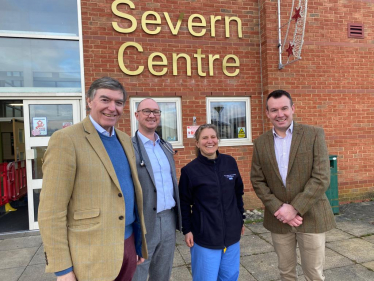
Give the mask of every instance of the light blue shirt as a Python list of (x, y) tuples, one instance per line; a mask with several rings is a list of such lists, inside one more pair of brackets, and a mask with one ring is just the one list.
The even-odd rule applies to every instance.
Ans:
[(278, 135), (273, 128), (274, 144), (275, 153), (279, 171), (282, 178), (282, 183), (283, 181), (284, 186), (286, 186), (286, 181), (288, 169), (290, 151), (292, 139), (293, 127), (293, 121), (290, 126), (287, 130), (286, 132), (286, 136), (283, 138)]
[(171, 172), (170, 164), (167, 157), (165, 153), (161, 147), (161, 142), (159, 137), (155, 132), (155, 143), (143, 135), (138, 131), (138, 135), (144, 146), (151, 164), (153, 172), (157, 193), (157, 213), (173, 208), (175, 206), (175, 202), (173, 194), (173, 184)]
[(98, 124), (91, 116), (90, 114), (89, 117), (94, 126), (97, 131), (105, 136), (110, 137), (115, 136), (115, 130), (113, 126), (112, 129), (111, 136), (108, 131), (107, 131)]

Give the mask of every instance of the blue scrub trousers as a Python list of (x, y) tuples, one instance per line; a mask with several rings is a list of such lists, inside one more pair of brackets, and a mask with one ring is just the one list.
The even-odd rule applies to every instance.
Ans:
[(237, 281), (239, 276), (240, 258), (240, 243), (238, 242), (227, 248), (225, 254), (222, 249), (210, 249), (202, 247), (194, 243), (194, 246), (190, 248), (191, 256), (191, 262), (193, 281)]

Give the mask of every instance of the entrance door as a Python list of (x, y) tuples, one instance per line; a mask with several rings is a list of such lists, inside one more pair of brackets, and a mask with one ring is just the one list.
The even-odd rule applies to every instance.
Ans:
[(47, 147), (49, 139), (54, 132), (65, 127), (70, 126), (80, 121), (80, 100), (23, 100), (25, 133), (26, 164), (28, 196), (29, 230), (38, 229), (38, 213), (39, 199), (42, 186), (43, 173), (42, 172), (42, 158)]

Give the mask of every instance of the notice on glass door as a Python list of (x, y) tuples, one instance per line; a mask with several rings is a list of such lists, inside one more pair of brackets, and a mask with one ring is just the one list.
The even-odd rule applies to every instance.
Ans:
[(32, 134), (33, 136), (42, 135), (47, 135), (47, 118), (45, 117), (33, 117), (33, 121)]

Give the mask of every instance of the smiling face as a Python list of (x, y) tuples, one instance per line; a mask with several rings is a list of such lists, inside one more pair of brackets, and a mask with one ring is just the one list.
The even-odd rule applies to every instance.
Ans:
[(276, 99), (272, 97), (267, 101), (267, 108), (266, 113), (271, 122), (272, 123), (277, 134), (283, 137), (285, 136), (287, 130), (290, 126), (293, 120), (294, 109), (294, 105), (291, 105), (291, 101), (288, 97), (284, 95)]
[(216, 133), (214, 129), (210, 128), (206, 128), (201, 131), (199, 138), (196, 142), (196, 146), (200, 149), (201, 154), (209, 159), (215, 159), (217, 156), (216, 151), (217, 153), (218, 147), (218, 141), (219, 141)]
[(123, 91), (118, 90), (102, 89), (98, 89), (95, 94), (93, 100), (87, 99), (88, 106), (91, 109), (90, 114), (93, 119), (103, 128), (110, 133), (111, 133), (112, 128), (118, 121), (123, 112), (124, 104), (125, 104)]
[(159, 110), (159, 107), (157, 103), (152, 99), (144, 99), (146, 100), (142, 100), (138, 106), (137, 112), (135, 112), (136, 119), (138, 120), (138, 130), (144, 135), (154, 134), (154, 133), (159, 125), (160, 124), (161, 116), (156, 116), (152, 113), (148, 116), (147, 116), (140, 110), (147, 109), (148, 109), (152, 111), (154, 110)]

